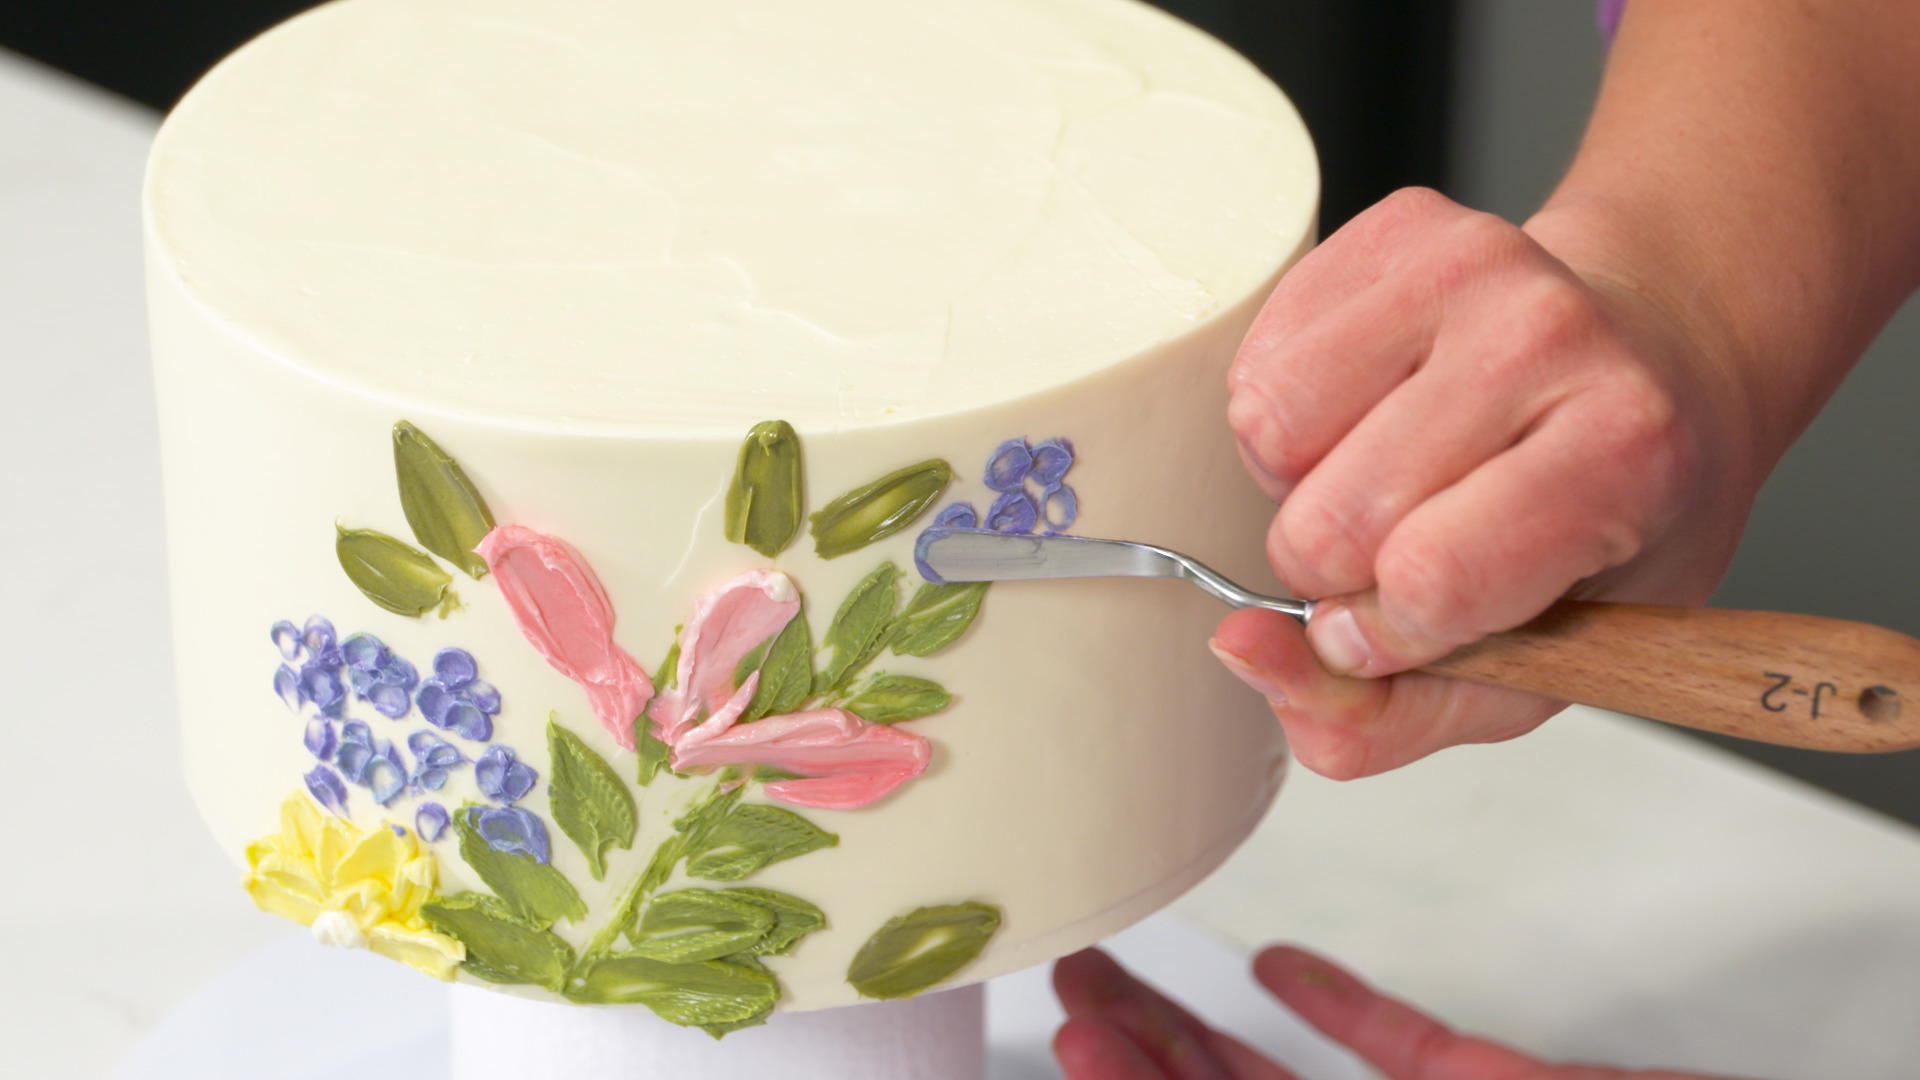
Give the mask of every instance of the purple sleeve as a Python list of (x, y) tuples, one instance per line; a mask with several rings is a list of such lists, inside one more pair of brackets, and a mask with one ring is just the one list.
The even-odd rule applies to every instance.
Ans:
[(1599, 31), (1607, 43), (1611, 44), (1626, 4), (1628, 0), (1599, 0), (1596, 15)]

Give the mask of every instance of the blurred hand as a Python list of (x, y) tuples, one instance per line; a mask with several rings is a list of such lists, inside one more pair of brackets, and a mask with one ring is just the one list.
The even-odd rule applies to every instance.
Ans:
[[(1298, 949), (1275, 946), (1254, 960), (1255, 978), (1296, 1014), (1382, 1071), (1389, 1080), (1708, 1080), (1700, 1075), (1661, 1071), (1630, 1071), (1594, 1066), (1553, 1066), (1497, 1043), (1454, 1033), (1429, 1016), (1374, 991), (1334, 965)], [(1297, 1080), (1295, 1074), (1207, 1025), (1133, 977), (1101, 951), (1090, 949), (1058, 961), (1054, 971), (1054, 988), (1069, 1017), (1054, 1038), (1053, 1050), (1068, 1080)]]
[(1336, 779), (1378, 774), (1450, 745), (1510, 738), (1537, 726), (1562, 703), (1407, 671), (1485, 635), (1517, 626), (1562, 596), (1692, 604), (1705, 601), (1730, 560), (1765, 463), (1753, 464), (1741, 386), (1701, 333), (1631, 291), (1577, 274), (1522, 229), (1424, 190), (1408, 189), (1365, 211), (1286, 274), (1247, 335), (1231, 370), (1229, 419), (1249, 471), (1279, 506), (1266, 542), (1270, 561), (1291, 592), (1322, 601), (1307, 631), (1273, 612), (1238, 611), (1221, 623), (1212, 647), (1228, 667), (1269, 699), (1302, 763)]

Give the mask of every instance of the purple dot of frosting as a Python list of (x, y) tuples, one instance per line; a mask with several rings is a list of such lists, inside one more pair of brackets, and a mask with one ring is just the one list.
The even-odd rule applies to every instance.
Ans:
[(1038, 519), (1038, 509), (1032, 497), (1024, 491), (1012, 491), (1001, 495), (995, 501), (988, 513), (987, 524), (992, 530), (1005, 533), (1026, 533), (1032, 531)]
[(289, 621), (283, 620), (274, 624), (271, 629), (271, 638), (285, 659), (290, 660), (297, 659), (303, 647), (300, 631)]
[(337, 639), (334, 628), (330, 621), (320, 615), (314, 615), (307, 620), (303, 633), (303, 642), (310, 651), (317, 653), (333, 647)]
[(1043, 519), (1049, 531), (1059, 532), (1070, 528), (1077, 517), (1077, 496), (1071, 487), (1063, 484), (1059, 484), (1047, 490), (1042, 501)]
[(339, 745), (339, 739), (332, 722), (322, 717), (315, 716), (309, 719), (303, 735), (303, 744), (314, 756), (324, 762), (330, 760), (334, 757)]
[(1032, 453), (1033, 465), (1028, 477), (1044, 488), (1050, 488), (1060, 483), (1073, 463), (1074, 455), (1071, 442), (1063, 438), (1045, 440), (1034, 447)]
[(456, 648), (445, 648), (435, 655), (433, 665), (436, 679), (449, 690), (457, 690), (477, 677), (477, 666), (472, 656), (464, 650)]
[(303, 777), (309, 791), (318, 802), (339, 817), (346, 817), (347, 788), (335, 771), (323, 764), (315, 767)]
[(968, 529), (978, 527), (978, 515), (971, 504), (957, 502), (944, 507), (936, 516), (930, 527), (937, 528), (957, 528)]
[(435, 680), (430, 679), (423, 684), (415, 696), (415, 700), (423, 717), (432, 725), (443, 728), (447, 726), (446, 720), (448, 711), (456, 702), (455, 696)]
[(378, 668), (387, 656), (387, 649), (379, 639), (371, 635), (363, 633), (357, 633), (345, 639), (340, 646), (344, 661), (356, 669), (370, 672)]
[(475, 807), (471, 810), (474, 829), (494, 850), (509, 854), (527, 854), (543, 865), (549, 861), (548, 837), (543, 820), (531, 812), (520, 808)]
[(450, 823), (450, 815), (443, 806), (436, 802), (426, 802), (421, 805), (416, 813), (415, 824), (416, 830), (422, 839), (429, 843), (437, 842), (445, 833)]
[(299, 678), (291, 668), (282, 663), (277, 669), (273, 678), (274, 691), (283, 701), (291, 711), (298, 712), (303, 697)]
[(461, 692), (467, 702), (480, 711), (489, 715), (497, 715), (501, 708), (501, 698), (498, 690), (487, 682), (476, 679), (464, 686)]
[(398, 719), (406, 715), (411, 709), (411, 699), (403, 687), (390, 685), (374, 685), (366, 695), (376, 710), (391, 719)]
[(990, 489), (1001, 492), (1013, 492), (1018, 491), (1033, 465), (1033, 454), (1023, 439), (1013, 439), (1003, 443), (993, 451), (988, 460), (983, 480)]

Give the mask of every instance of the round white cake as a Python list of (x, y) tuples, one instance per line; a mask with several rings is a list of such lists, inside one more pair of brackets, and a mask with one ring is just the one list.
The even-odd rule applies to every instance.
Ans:
[(1179, 583), (1095, 580), (935, 586), (915, 571), (915, 538), (931, 526), (1140, 539), (1188, 552), (1251, 585), (1273, 587), (1260, 550), (1270, 506), (1242, 474), (1223, 416), (1225, 366), (1262, 299), (1311, 239), (1318, 183), (1310, 141), (1290, 104), (1250, 64), (1197, 30), (1128, 0), (339, 0), (268, 32), (213, 70), (170, 115), (153, 147), (145, 195), (151, 314), (169, 516), (175, 633), (188, 782), (259, 906), (434, 974), (554, 999), (638, 1005), (719, 1035), (767, 1016), (973, 981), (1050, 959), (1121, 930), (1200, 880), (1255, 826), (1280, 784), (1286, 748), (1266, 708), (1207, 655), (1218, 603)]

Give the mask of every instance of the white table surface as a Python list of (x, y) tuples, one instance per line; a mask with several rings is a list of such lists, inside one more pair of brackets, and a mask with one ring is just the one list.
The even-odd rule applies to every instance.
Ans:
[[(1389, 776), (1342, 786), (1296, 771), (1267, 823), (1228, 865), (1173, 910), (1240, 950), (1283, 939), (1322, 949), (1454, 1022), (1552, 1056), (1683, 1067), (1771, 1079), (1920, 1077), (1920, 834), (1650, 724), (1576, 708), (1525, 740), (1456, 750)], [(0, 837), (0, 1074), (23, 1078), (103, 1078), (180, 1003), (286, 935), (286, 924), (254, 910), (199, 823), (180, 778), (167, 621), (158, 470), (140, 283), (138, 190), (152, 115), (0, 51), (0, 567)]]

